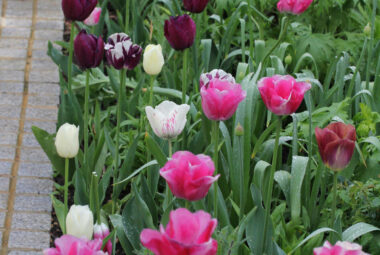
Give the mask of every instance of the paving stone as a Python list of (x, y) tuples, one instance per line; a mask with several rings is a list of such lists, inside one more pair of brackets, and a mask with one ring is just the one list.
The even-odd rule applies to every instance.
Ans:
[[(28, 39), (20, 39), (6, 38), (2, 38), (0, 41), (0, 48), (5, 48), (9, 51), (11, 50), (8, 48), (12, 48), (12, 50), (17, 49), (24, 49), (25, 53), (22, 57), (23, 58), (27, 57), (26, 56), (26, 49), (28, 46)], [(23, 60), (25, 66), (25, 59), (24, 61)], [(4, 65), (0, 65), (1, 66), (3, 66)]]
[(60, 89), (59, 84), (55, 83), (38, 83), (30, 82), (29, 85), (29, 93), (32, 94), (48, 94), (59, 95), (60, 91)]
[(8, 255), (41, 255), (41, 252), (30, 251), (14, 250), (10, 250), (8, 253)]
[(57, 73), (59, 72), (59, 69), (51, 59), (50, 58), (48, 59), (41, 59), (40, 61), (36, 61), (32, 62), (31, 67), (31, 72), (40, 71), (53, 71)]
[(22, 94), (14, 94), (4, 93), (0, 93), (0, 104), (9, 105), (17, 106), (21, 106), (22, 100)]
[[(63, 22), (60, 20), (38, 20), (36, 23), (36, 30), (42, 30), (47, 29), (54, 30), (58, 30), (62, 31), (63, 27), (64, 28)], [(52, 5), (52, 8), (56, 8), (58, 7), (53, 7)], [(62, 36), (62, 32), (61, 33), (61, 38)]]
[(7, 81), (15, 81), (17, 82), (24, 81), (24, 73), (23, 71), (5, 70), (0, 70), (0, 80)]
[(42, 149), (38, 148), (22, 148), (21, 151), (20, 160), (22, 161), (26, 161), (43, 162), (50, 162), (48, 158)]
[[(21, 176), (27, 176), (42, 177), (46, 177), (50, 178), (51, 177), (53, 172), (52, 167), (50, 163), (25, 163), (21, 162), (19, 166), (18, 175)], [(0, 165), (1, 167), (1, 163), (0, 161)]]
[[(26, 58), (27, 54), (27, 50), (25, 49), (18, 49), (0, 48), (0, 58), (16, 58), (21, 59)], [(6, 68), (9, 69), (9, 68), (10, 67)], [(6, 67), (5, 65), (4, 67)], [(2, 67), (1, 69), (3, 69)], [(24, 65), (25, 67), (25, 64)]]
[[(24, 88), (24, 83), (22, 82), (0, 82), (0, 93), (6, 92), (15, 93), (22, 93)], [(0, 67), (1, 65), (1, 59), (0, 61)]]
[[(50, 180), (46, 179), (26, 178), (18, 178), (16, 188), (16, 193), (18, 194), (22, 193), (33, 194), (39, 194), (37, 195), (44, 194), (50, 194), (53, 190), (53, 182)], [(0, 177), (0, 189), (1, 187), (1, 179)]]
[(63, 18), (63, 13), (60, 7), (55, 9), (39, 9), (37, 13), (37, 17), (39, 18), (50, 19), (62, 20)]
[[(0, 145), (11, 145), (16, 146), (17, 142), (17, 133), (12, 133), (1, 132), (0, 135)], [(17, 130), (15, 131), (17, 132)]]
[(36, 126), (46, 131), (51, 134), (56, 132), (56, 125), (55, 121), (39, 121), (27, 120), (24, 124), (24, 131), (27, 132), (32, 132), (31, 126)]
[(22, 146), (25, 147), (40, 147), (40, 146), (33, 133), (24, 133), (23, 135), (23, 139)]
[[(0, 212), (0, 228), (3, 228), (4, 227), (4, 223), (6, 214), (5, 212)], [(0, 235), (1, 237), (1, 233)]]
[(26, 19), (14, 18), (6, 17), (2, 19), (2, 26), (5, 27), (25, 27), (30, 28), (32, 24), (32, 19)]
[[(28, 104), (34, 106), (57, 106), (59, 99), (58, 95), (52, 95), (46, 94), (44, 95), (32, 95), (28, 97)], [(0, 95), (0, 99), (1, 101), (1, 97)]]
[(30, 29), (28, 28), (16, 28), (4, 27), (2, 30), (2, 37), (7, 38), (9, 37), (26, 38), (28, 39), (30, 36)]
[(52, 41), (61, 40), (63, 39), (63, 35), (62, 31), (56, 30), (48, 30), (44, 29), (46, 30), (36, 30), (34, 36), (35, 34), (35, 39), (40, 40), (48, 40)]
[(2, 242), (2, 238), (3, 232), (0, 232), (0, 242)]
[[(12, 7), (8, 5), (6, 11), (6, 17), (18, 17), (27, 18), (32, 17), (32, 8), (27, 8), (27, 6), (26, 6), (22, 8), (10, 8)], [(26, 4), (29, 2), (23, 2)], [(11, 3), (13, 2), (8, 2)]]
[(27, 9), (32, 10), (33, 6), (33, 1), (14, 0), (7, 2), (7, 10), (10, 9), (18, 9), (23, 8)]
[[(20, 115), (21, 109), (16, 107), (4, 105), (0, 105), (0, 117), (18, 118)], [(1, 80), (0, 82), (1, 84)]]
[(15, 147), (5, 146), (0, 146), (0, 159), (9, 159), (13, 160), (15, 155)]
[(37, 58), (38, 62), (40, 59), (50, 59), (50, 58), (47, 54), (47, 49), (42, 49), (44, 50), (33, 50), (32, 52), (32, 56), (33, 60), (31, 61), (35, 61)]
[(11, 170), (13, 162), (5, 161), (0, 161), (0, 174), (5, 175), (9, 175), (11, 174)]
[(34, 40), (33, 45), (33, 50), (38, 49), (42, 50), (40, 49), (42, 49), (46, 51), (47, 53), (48, 45), (48, 41), (46, 40)]
[(17, 133), (19, 125), (19, 120), (17, 119), (11, 119), (13, 120), (5, 119), (0, 119), (0, 125), (2, 132), (13, 132)]
[(48, 232), (38, 232), (18, 231), (12, 231), (10, 234), (8, 246), (10, 248), (20, 248), (39, 249), (43, 249), (47, 247), (49, 247), (50, 235)]
[(11, 228), (13, 229), (34, 230), (44, 231), (48, 231), (50, 230), (51, 220), (51, 215), (47, 214), (31, 213), (14, 213), (13, 215)]
[(5, 191), (6, 193), (9, 189), (9, 178), (7, 177), (0, 177), (0, 191)]
[(16, 211), (20, 211), (41, 212), (51, 212), (51, 206), (52, 208), (50, 196), (34, 196), (16, 195), (15, 200), (14, 210)]
[(26, 119), (31, 119), (48, 120), (52, 120), (56, 119), (58, 110), (57, 108), (52, 109), (48, 108), (44, 109), (36, 108), (27, 108), (26, 113)]
[(6, 210), (7, 208), (8, 198), (8, 194), (0, 194), (0, 209)]
[(38, 82), (51, 83), (55, 82), (59, 80), (59, 74), (58, 72), (54, 70), (55, 71), (31, 71), (29, 77), (29, 81), (32, 82)]

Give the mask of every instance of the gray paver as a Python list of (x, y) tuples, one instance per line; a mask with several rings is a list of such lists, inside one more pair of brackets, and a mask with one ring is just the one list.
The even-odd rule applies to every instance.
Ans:
[(12, 94), (0, 93), (0, 100), (1, 104), (17, 106), (20, 106), (22, 102), (22, 94)]
[(59, 95), (60, 89), (59, 85), (55, 83), (35, 83), (31, 82), (30, 84), (29, 82), (29, 93), (32, 94), (43, 94), (45, 93), (50, 94)]
[(17, 119), (12, 120), (8, 119), (0, 119), (0, 123), (1, 129), (3, 132), (13, 132), (17, 133), (19, 125), (19, 120)]
[(12, 163), (14, 162), (4, 161), (0, 161), (0, 174), (3, 175), (8, 175), (11, 173)]
[[(51, 177), (53, 172), (52, 167), (50, 163), (27, 163), (21, 162), (19, 166), (19, 170), (18, 172), (19, 176), (25, 176), (44, 177)], [(0, 163), (0, 168), (1, 166), (1, 161)]]
[(8, 246), (10, 248), (20, 248), (39, 249), (43, 249), (49, 246), (49, 244), (50, 234), (46, 232), (39, 232), (19, 231), (11, 231)]
[(6, 193), (9, 189), (9, 178), (7, 177), (0, 177), (0, 191), (5, 191)]
[(7, 146), (0, 146), (0, 159), (4, 159), (13, 160), (15, 155), (15, 147)]
[[(1, 82), (0, 85), (0, 93), (6, 93), (4, 92), (15, 93), (21, 93), (23, 92), (23, 88), (24, 84), (20, 82)], [(0, 59), (0, 66), (2, 65), (2, 61)]]
[[(17, 142), (17, 133), (2, 132), (0, 134), (0, 145), (11, 145), (16, 146)], [(15, 131), (17, 132), (17, 130)]]
[[(11, 228), (13, 229), (32, 230), (39, 230), (43, 231), (50, 228), (51, 220), (51, 215), (47, 214), (35, 213), (14, 213), (13, 215)], [(0, 216), (1, 218), (1, 213)]]
[[(1, 105), (1, 102), (0, 105), (0, 117), (17, 118), (20, 116), (21, 109), (17, 107), (6, 105)], [(1, 84), (1, 80), (0, 82)]]
[[(50, 194), (52, 191), (53, 186), (53, 182), (50, 180), (46, 179), (26, 178), (21, 178), (19, 177), (17, 181), (16, 192), (17, 193), (38, 194)], [(1, 179), (0, 178), (0, 183), (1, 183)], [(1, 187), (1, 185), (0, 184), (0, 189)]]
[[(48, 213), (46, 212), (51, 212), (51, 201), (50, 196), (35, 196), (17, 195), (15, 199), (15, 203), (14, 208), (15, 211), (22, 211), (39, 212), (43, 212)], [(0, 198), (1, 200), (1, 195)]]
[(45, 108), (27, 108), (26, 113), (26, 119), (32, 119), (47, 120), (51, 120), (55, 119), (57, 115), (58, 109), (54, 108), (55, 109)]
[(55, 133), (56, 129), (56, 125), (55, 122), (51, 121), (37, 121), (27, 120), (24, 125), (24, 131), (27, 132), (32, 132), (32, 126), (35, 126), (40, 128), (48, 132), (49, 133)]
[(6, 210), (7, 208), (8, 194), (4, 194), (0, 193), (0, 209)]
[(21, 151), (20, 160), (23, 161), (42, 162), (50, 162), (47, 156), (42, 149), (38, 148), (22, 148)]

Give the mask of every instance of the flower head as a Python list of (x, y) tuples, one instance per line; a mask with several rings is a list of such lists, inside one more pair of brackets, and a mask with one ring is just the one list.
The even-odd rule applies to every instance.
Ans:
[(156, 255), (177, 255), (181, 254), (196, 255), (216, 255), (218, 245), (216, 240), (212, 239), (211, 236), (217, 225), (217, 220), (211, 218), (211, 215), (204, 211), (200, 211), (193, 213), (184, 208), (180, 208), (170, 213), (169, 222), (165, 229), (161, 224), (160, 231), (149, 229), (144, 229), (140, 236), (141, 243)]
[(62, 9), (65, 16), (68, 20), (77, 21), (83, 21), (89, 16), (96, 6), (98, 1), (96, 0), (62, 0), (61, 5), (62, 5)]
[(214, 79), (218, 79), (222, 81), (227, 81), (231, 83), (236, 83), (235, 80), (235, 78), (229, 73), (228, 73), (221, 69), (215, 69), (210, 72), (201, 74), (200, 79), (200, 87), (201, 89), (204, 85), (205, 86), (207, 87), (210, 81)]
[(66, 123), (65, 122), (58, 130), (57, 135), (56, 133), (55, 145), (57, 152), (60, 157), (67, 158), (72, 158), (76, 156), (79, 150), (79, 127)]
[(157, 45), (149, 44), (145, 49), (143, 56), (143, 67), (145, 72), (150, 75), (156, 75), (160, 73), (164, 64), (164, 58), (162, 53), (162, 49), (161, 45)]
[(46, 255), (107, 255), (101, 251), (102, 241), (98, 239), (91, 241), (84, 239), (79, 238), (69, 235), (64, 235), (54, 241), (55, 245), (55, 248), (44, 249), (43, 254)]
[(183, 0), (184, 8), (188, 11), (194, 13), (201, 13), (206, 7), (209, 1), (210, 0)]
[(87, 240), (91, 240), (93, 233), (94, 224), (93, 223), (93, 215), (91, 211), (88, 206), (88, 205), (83, 206), (79, 205), (72, 205), (66, 217), (66, 226), (67, 234), (80, 238), (87, 238)]
[(89, 26), (94, 26), (98, 24), (100, 17), (102, 9), (100, 7), (96, 7), (92, 12), (84, 21), (85, 24)]
[[(109, 229), (106, 224), (102, 223), (100, 224), (95, 224), (94, 227), (94, 240), (96, 239), (100, 239), (103, 243), (103, 241), (110, 233)], [(105, 246), (103, 251), (107, 251), (109, 253), (107, 254), (112, 254), (112, 244), (111, 240), (108, 240)]]
[(363, 251), (361, 246), (357, 244), (348, 242), (343, 242), (339, 241), (333, 246), (327, 241), (326, 241), (323, 246), (324, 247), (315, 248), (313, 252), (314, 255), (370, 255)]
[(89, 34), (84, 30), (81, 30), (79, 34), (76, 37), (74, 41), (74, 54), (76, 58), (77, 62), (81, 68), (93, 68), (99, 66), (103, 58), (104, 52), (104, 43), (101, 37), (96, 37), (95, 35)]
[(194, 41), (196, 32), (196, 27), (195, 23), (189, 15), (185, 14), (180, 16), (174, 17), (170, 17), (170, 19), (165, 21), (164, 30), (164, 34), (169, 43), (173, 49), (178, 50), (183, 50), (187, 48), (191, 47)]
[(277, 3), (277, 7), (280, 12), (286, 12), (291, 13), (297, 15), (302, 13), (307, 10), (307, 9), (313, 1), (314, 0), (281, 0)]

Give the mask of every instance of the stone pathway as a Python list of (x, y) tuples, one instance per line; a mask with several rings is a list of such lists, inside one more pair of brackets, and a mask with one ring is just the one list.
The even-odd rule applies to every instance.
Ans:
[(55, 132), (55, 128), (59, 90), (58, 79), (58, 70), (46, 54), (48, 41), (62, 40), (63, 20), (64, 20), (60, 5), (61, 0), (0, 0), (1, 13), (0, 34), (0, 231), (1, 255), (11, 254), (26, 255), (41, 254), (42, 249), (49, 247), (50, 236), (51, 206), (50, 194), (53, 188), (52, 176), (52, 168), (47, 158), (32, 134), (31, 127), (35, 125), (50, 132)]

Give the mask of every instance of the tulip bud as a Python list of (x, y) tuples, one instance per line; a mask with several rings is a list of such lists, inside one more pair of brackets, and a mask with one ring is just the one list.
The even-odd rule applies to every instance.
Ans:
[(156, 75), (160, 73), (164, 64), (164, 58), (162, 53), (162, 49), (161, 45), (155, 45), (149, 44), (145, 49), (145, 51), (143, 57), (143, 67), (145, 72), (150, 75)]
[(189, 15), (185, 14), (180, 16), (174, 17), (170, 17), (170, 19), (165, 21), (164, 30), (164, 34), (169, 43), (173, 49), (178, 50), (184, 50), (187, 48), (191, 47), (194, 41), (196, 32), (196, 25)]
[(89, 240), (91, 240), (93, 233), (94, 228), (93, 219), (93, 215), (91, 211), (88, 206), (88, 205), (83, 206), (79, 205), (72, 205), (67, 215), (66, 220), (66, 226), (67, 234), (80, 238), (86, 237)]
[(67, 158), (72, 158), (76, 156), (78, 152), (79, 148), (79, 127), (66, 123), (65, 122), (58, 130), (57, 135), (56, 133), (55, 145), (57, 152), (60, 157)]
[(244, 129), (239, 122), (235, 129), (235, 135), (238, 136), (243, 136), (244, 134)]
[[(106, 224), (102, 223), (99, 225), (100, 224), (95, 224), (94, 227), (94, 240), (97, 239), (99, 239), (103, 241), (110, 233), (109, 229)], [(111, 240), (108, 240), (106, 246), (105, 246), (103, 251), (107, 251), (109, 253), (107, 254), (112, 254), (112, 244)]]
[(292, 62), (292, 56), (291, 55), (287, 55), (285, 58), (285, 63), (286, 65), (290, 65)]
[(365, 27), (363, 31), (364, 33), (367, 37), (370, 37), (371, 33), (371, 27), (369, 23), (365, 26)]
[(74, 54), (76, 58), (78, 65), (82, 68), (93, 68), (99, 66), (103, 58), (104, 52), (104, 43), (101, 37), (97, 37), (93, 35), (89, 34), (84, 30), (82, 30), (76, 37), (74, 41)]
[(209, 1), (210, 0), (183, 0), (184, 8), (188, 11), (194, 13), (201, 13), (206, 7)]
[(89, 17), (84, 20), (84, 23), (89, 26), (94, 26), (98, 24), (100, 17), (102, 9), (100, 7), (96, 7), (92, 12)]
[(62, 0), (62, 9), (65, 16), (68, 20), (77, 21), (83, 21), (89, 16), (96, 6), (98, 1), (96, 0), (85, 0), (87, 1), (79, 0)]

